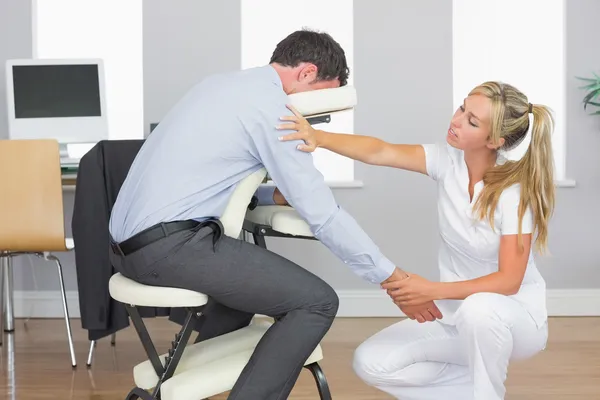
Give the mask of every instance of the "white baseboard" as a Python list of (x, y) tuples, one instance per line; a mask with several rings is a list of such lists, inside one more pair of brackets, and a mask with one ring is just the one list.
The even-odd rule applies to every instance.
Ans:
[[(63, 309), (63, 304), (60, 291), (14, 291), (14, 312), (15, 318), (61, 318), (64, 316)], [(69, 318), (80, 318), (78, 291), (68, 291), (66, 295), (69, 314)]]
[[(338, 312), (338, 316), (343, 317), (395, 317), (404, 315), (390, 300), (385, 291), (373, 290), (339, 290), (338, 294), (340, 298), (340, 308)], [(600, 316), (600, 289), (552, 289), (547, 291), (547, 306), (549, 316)]]
[[(399, 309), (392, 304), (384, 291), (374, 290), (339, 290), (338, 294), (340, 301), (340, 306), (337, 317), (399, 317), (403, 316)], [(554, 289), (548, 290), (547, 305), (550, 316), (600, 316), (600, 289)], [(63, 307), (60, 292), (56, 291), (14, 291), (14, 313), (16, 318), (63, 318)], [(78, 295), (76, 291), (67, 292), (67, 299), (70, 318), (80, 318)]]

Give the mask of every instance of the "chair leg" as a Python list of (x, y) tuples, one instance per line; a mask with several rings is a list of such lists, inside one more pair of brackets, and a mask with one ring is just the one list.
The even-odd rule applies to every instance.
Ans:
[(12, 260), (10, 255), (7, 255), (2, 257), (4, 285), (3, 284), (4, 294), (3, 298), (4, 302), (4, 332), (14, 332), (14, 314), (13, 277)]
[[(93, 340), (90, 342), (90, 346), (87, 360), (86, 364), (88, 368), (91, 367), (93, 359), (94, 352), (96, 345), (97, 341)], [(111, 345), (114, 346), (116, 345), (116, 333), (111, 334)]]
[(93, 339), (90, 343), (90, 346), (87, 360), (86, 364), (89, 369), (90, 366), (91, 368), (94, 351), (96, 345), (96, 341), (94, 340)]
[(311, 371), (316, 382), (319, 394), (321, 400), (331, 400), (332, 398), (328, 383), (324, 374), (321, 368), (318, 363), (313, 363), (304, 367)]
[(76, 360), (73, 341), (72, 333), (67, 303), (65, 286), (64, 285), (62, 266), (59, 259), (55, 256), (51, 254), (44, 255), (47, 260), (56, 261), (58, 272), (62, 298), (64, 315), (68, 338), (69, 347), (71, 358), (72, 367), (75, 368), (77, 364), (76, 365)]
[(0, 253), (0, 347), (3, 343), (4, 331), (3, 327), (4, 313), (4, 276), (5, 260), (4, 262), (5, 257)]

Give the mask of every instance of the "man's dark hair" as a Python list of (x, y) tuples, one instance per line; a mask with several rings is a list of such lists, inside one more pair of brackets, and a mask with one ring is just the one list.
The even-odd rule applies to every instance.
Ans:
[(314, 64), (318, 68), (317, 77), (317, 81), (330, 80), (338, 78), (340, 82), (340, 86), (346, 86), (349, 73), (349, 70), (344, 50), (329, 34), (305, 29), (293, 32), (279, 43), (273, 53), (271, 58), (270, 63), (277, 63), (284, 66), (294, 67), (303, 62), (308, 62)]

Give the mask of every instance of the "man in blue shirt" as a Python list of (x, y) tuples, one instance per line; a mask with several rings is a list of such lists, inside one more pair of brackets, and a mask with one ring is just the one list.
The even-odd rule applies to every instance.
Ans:
[(287, 201), (306, 220), (315, 236), (359, 276), (374, 284), (402, 278), (406, 275), (384, 256), (351, 216), (339, 206), (308, 153), (297, 151), (295, 143), (278, 141), (278, 136), (287, 133), (275, 129), (283, 115), (292, 115), (287, 106), (288, 94), (346, 85), (348, 69), (343, 48), (327, 34), (303, 30), (293, 33), (278, 44), (268, 66), (211, 76), (196, 85), (166, 115), (148, 138), (137, 156), (121, 189), (112, 212), (109, 228), (114, 244), (111, 259), (115, 268), (125, 275), (144, 284), (187, 288), (207, 294), (211, 298), (199, 329), (199, 341), (235, 330), (247, 325), (255, 313), (278, 318), (259, 344), (232, 391), (229, 399), (263, 400), (287, 398), (305, 361), (329, 329), (338, 309), (338, 299), (334, 290), (318, 277), (281, 256), (249, 243), (219, 235), (218, 225), (205, 225), (203, 221), (220, 217), (237, 183), (264, 166), (279, 189), (261, 188), (258, 194), (261, 205)]

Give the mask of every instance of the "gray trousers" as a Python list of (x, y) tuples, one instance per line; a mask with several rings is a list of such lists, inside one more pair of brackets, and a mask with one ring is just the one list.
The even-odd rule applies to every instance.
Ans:
[(277, 318), (274, 324), (263, 336), (227, 399), (244, 400), (278, 400), (287, 399), (307, 359), (330, 328), (338, 309), (338, 296), (327, 283), (298, 265), (274, 253), (253, 244), (223, 236), (214, 245), (213, 240), (214, 232), (209, 226), (198, 229), (181, 231), (159, 240), (125, 256), (109, 252), (114, 268), (131, 279), (149, 285), (183, 288), (201, 292), (210, 297), (201, 327), (199, 341), (224, 334), (248, 325), (255, 313)]

